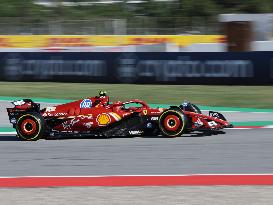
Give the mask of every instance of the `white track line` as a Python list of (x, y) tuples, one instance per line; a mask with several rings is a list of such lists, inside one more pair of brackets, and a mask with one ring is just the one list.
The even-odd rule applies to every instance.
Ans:
[(15, 131), (13, 132), (0, 132), (0, 135), (12, 135), (17, 134)]
[(255, 129), (253, 128), (238, 128), (234, 127), (236, 128), (226, 128), (224, 129), (235, 130), (242, 130)]
[(236, 173), (228, 174), (224, 173), (222, 174), (216, 173), (218, 174), (168, 174), (162, 175), (158, 174), (152, 175), (153, 174), (147, 175), (81, 175), (74, 175), (76, 176), (70, 175), (52, 176), (48, 175), (34, 176), (0, 176), (0, 179), (11, 178), (58, 178), (62, 177), (67, 178), (73, 177), (77, 178), (86, 177), (94, 178), (99, 177), (143, 177), (160, 176), (164, 177), (187, 176), (226, 176), (262, 176), (273, 175), (273, 173), (257, 173), (251, 174), (249, 173), (245, 174), (241, 173), (237, 174)]

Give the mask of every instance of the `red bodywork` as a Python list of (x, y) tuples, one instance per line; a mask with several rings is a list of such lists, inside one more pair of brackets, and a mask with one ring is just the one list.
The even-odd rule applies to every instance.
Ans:
[[(154, 118), (159, 117), (166, 108), (152, 108), (146, 103), (140, 100), (132, 100), (127, 102), (123, 102), (119, 101), (109, 105), (109, 96), (104, 96), (102, 97), (94, 97), (83, 99), (73, 102), (65, 104), (52, 107), (48, 107), (43, 110), (41, 114), (45, 119), (50, 118), (65, 119), (69, 119), (63, 123), (54, 127), (54, 130), (59, 131), (89, 131), (96, 128), (104, 127), (121, 120), (126, 117), (136, 112), (143, 116), (149, 116)], [(216, 118), (202, 114), (199, 114), (194, 112), (184, 111), (184, 113), (191, 121), (191, 128), (194, 129), (201, 128), (220, 129), (229, 125), (229, 122)], [(91, 108), (84, 108), (80, 105), (85, 100), (91, 100)], [(137, 104), (141, 106), (124, 107), (130, 104)]]
[[(37, 113), (41, 117), (41, 121), (45, 130), (45, 135), (50, 135), (54, 133), (90, 134), (99, 135), (107, 132), (108, 137), (112, 135), (109, 130), (119, 134), (130, 135), (162, 135), (161, 126), (165, 127), (167, 132), (176, 132), (183, 124), (183, 129), (189, 132), (197, 130), (218, 130), (223, 128), (232, 126), (220, 113), (212, 112), (208, 115), (202, 114), (197, 111), (191, 111), (182, 106), (170, 106), (170, 108), (152, 108), (146, 103), (140, 100), (133, 100), (125, 102), (118, 101), (110, 104), (108, 96), (96, 96), (68, 103), (45, 108), (40, 111), (40, 105), (29, 99), (14, 102), (15, 108), (7, 108), (10, 120), (14, 128), (21, 130), (23, 134), (30, 135), (29, 131), (37, 129), (33, 129), (40, 125), (33, 124), (35, 120), (27, 118), (21, 122), (20, 127), (17, 126), (18, 119), (22, 116), (33, 113)], [(162, 117), (167, 112), (171, 113), (167, 117)], [(183, 116), (183, 120), (178, 117)], [(27, 125), (32, 128), (27, 129)], [(35, 114), (34, 119), (38, 118)], [(177, 115), (176, 113), (182, 113)], [(173, 112), (168, 111), (173, 110)]]
[[(88, 98), (65, 104), (52, 107), (45, 108), (42, 113), (42, 115), (45, 119), (54, 117), (60, 119), (70, 119), (61, 124), (54, 127), (54, 130), (61, 131), (89, 131), (95, 128), (105, 127), (123, 119), (123, 118), (127, 117), (132, 114), (137, 112), (141, 115), (154, 116), (158, 116), (165, 110), (161, 108), (150, 108), (145, 102), (138, 100), (133, 100), (126, 102), (121, 102), (119, 101), (112, 104), (108, 104), (109, 100), (109, 96), (104, 96), (102, 97), (94, 97)], [(92, 105), (91, 108), (82, 108), (81, 103), (85, 100), (90, 100)], [(137, 104), (141, 106), (139, 106), (125, 107), (125, 106), (130, 104)]]

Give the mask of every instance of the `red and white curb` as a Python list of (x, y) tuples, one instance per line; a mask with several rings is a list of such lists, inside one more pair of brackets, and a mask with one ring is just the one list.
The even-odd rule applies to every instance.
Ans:
[(88, 186), (212, 186), (227, 185), (231, 186), (244, 185), (273, 185), (273, 174), (202, 174), (198, 175), (128, 175), (106, 176), (34, 176), (12, 177), (0, 177), (0, 188), (8, 188), (41, 187), (55, 187)]

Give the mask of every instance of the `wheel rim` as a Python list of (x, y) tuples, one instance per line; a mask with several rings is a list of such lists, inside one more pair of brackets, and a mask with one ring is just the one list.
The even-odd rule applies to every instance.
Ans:
[(35, 121), (31, 119), (28, 119), (24, 120), (21, 124), (21, 129), (22, 133), (26, 135), (30, 135), (34, 134), (37, 130), (37, 126)]
[(166, 116), (163, 122), (163, 124), (166, 130), (171, 131), (173, 132), (178, 130), (181, 124), (181, 122), (179, 118), (180, 117), (178, 117), (175, 115), (170, 115)]

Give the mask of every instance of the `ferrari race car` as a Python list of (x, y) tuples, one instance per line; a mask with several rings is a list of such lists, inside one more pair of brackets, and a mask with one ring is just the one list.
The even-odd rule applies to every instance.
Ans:
[(113, 103), (109, 103), (109, 98), (105, 92), (101, 92), (99, 96), (91, 97), (60, 105), (40, 109), (40, 104), (36, 103), (29, 99), (25, 99), (13, 102), (14, 108), (7, 108), (9, 119), (16, 131), (19, 138), (29, 141), (35, 141), (42, 138), (47, 139), (59, 139), (63, 137), (81, 138), (88, 137), (102, 137), (127, 136), (157, 136), (176, 137), (181, 136), (185, 133), (189, 133), (195, 131), (200, 131), (204, 132), (211, 131), (215, 131), (232, 126), (221, 113), (210, 111), (208, 115), (204, 115), (197, 106), (186, 101), (182, 105), (176, 106), (171, 106), (168, 108), (152, 108), (146, 103), (140, 100), (133, 100), (125, 102), (118, 101)]

